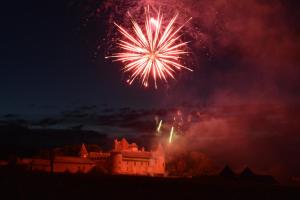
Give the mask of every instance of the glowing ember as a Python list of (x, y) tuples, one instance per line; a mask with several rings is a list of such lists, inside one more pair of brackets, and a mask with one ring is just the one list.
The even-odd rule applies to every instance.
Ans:
[(123, 51), (119, 53), (116, 53), (109, 57), (115, 58), (115, 61), (120, 61), (124, 63), (123, 71), (131, 73), (126, 83), (132, 84), (136, 78), (139, 78), (144, 86), (148, 88), (149, 78), (151, 75), (155, 84), (155, 88), (157, 88), (157, 79), (163, 80), (166, 82), (169, 77), (175, 79), (174, 75), (176, 71), (183, 69), (193, 70), (180, 64), (180, 60), (184, 54), (188, 53), (183, 49), (187, 42), (182, 42), (178, 34), (184, 25), (181, 26), (175, 30), (174, 24), (178, 16), (178, 14), (173, 17), (165, 28), (163, 28), (163, 17), (159, 10), (156, 18), (150, 17), (149, 6), (145, 13), (146, 17), (145, 24), (145, 28), (144, 32), (138, 23), (132, 18), (131, 18), (134, 34), (131, 34), (121, 26), (115, 23), (119, 32), (125, 37), (125, 41), (120, 39), (118, 45)]

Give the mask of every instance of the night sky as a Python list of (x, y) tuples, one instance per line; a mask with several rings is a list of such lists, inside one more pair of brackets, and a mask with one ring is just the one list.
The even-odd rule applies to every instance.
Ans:
[(2, 14), (1, 53), (2, 54), (1, 65), (1, 114), (23, 114), (51, 112), (57, 112), (66, 109), (74, 108), (87, 105), (96, 105), (100, 107), (144, 106), (148, 104), (152, 97), (152, 94), (157, 95), (159, 91), (142, 92), (139, 87), (131, 88), (122, 83), (120, 70), (118, 65), (113, 65), (104, 59), (104, 55), (103, 50), (98, 57), (93, 56), (97, 50), (98, 41), (100, 37), (104, 37), (105, 27), (102, 28), (102, 33), (99, 27), (93, 26), (83, 27), (83, 23), (87, 13), (84, 12), (70, 1), (21, 1), (21, 2), (4, 3)]
[[(260, 101), (268, 101), (279, 98), (289, 101), (298, 102), (299, 96), (298, 58), (296, 53), (299, 48), (299, 26), (297, 22), (299, 15), (297, 1), (277, 1), (270, 3), (263, 1), (250, 1), (243, 3), (220, 1), (209, 2), (199, 1), (199, 13), (195, 10), (189, 14), (195, 18), (191, 25), (200, 29), (199, 38), (192, 38), (193, 56), (197, 58), (197, 63), (192, 65), (194, 73), (183, 72), (176, 80), (156, 91), (152, 89), (143, 89), (137, 84), (133, 87), (126, 86), (119, 64), (103, 59), (107, 52), (107, 47), (103, 40), (110, 40), (106, 34), (111, 27), (107, 16), (113, 9), (106, 11), (104, 15), (97, 13), (97, 8), (102, 6), (101, 1), (88, 1), (84, 2), (74, 1), (27, 1), (6, 3), (2, 6), (1, 57), (1, 114), (12, 114), (55, 112), (87, 105), (96, 105), (100, 107), (136, 107), (170, 105), (192, 102), (209, 104), (224, 95), (230, 94), (227, 101), (247, 101), (255, 96)], [(187, 10), (192, 1), (186, 1)]]
[[(185, 61), (193, 68), (195, 72), (181, 72), (175, 80), (166, 85), (159, 86), (158, 90), (151, 88), (146, 89), (137, 84), (129, 86), (125, 83), (126, 77), (120, 70), (121, 64), (112, 62), (103, 58), (113, 49), (111, 41), (116, 35), (116, 29), (111, 25), (114, 20), (121, 22), (129, 8), (133, 13), (146, 2), (164, 6), (168, 0), (155, 1), (151, 0), (117, 1), (112, 0), (100, 1), (91, 0), (87, 1), (56, 0), (46, 1), (30, 1), (7, 1), (1, 4), (1, 21), (0, 100), (0, 115), (3, 119), (8, 114), (19, 115), (27, 121), (38, 116), (43, 117), (51, 115), (57, 117), (63, 112), (71, 112), (58, 119), (66, 118), (63, 123), (76, 125), (84, 123), (90, 127), (95, 125), (116, 126), (123, 128), (132, 128), (136, 134), (140, 132), (150, 133), (148, 125), (146, 129), (137, 126), (139, 120), (153, 120), (157, 112), (150, 109), (166, 109), (162, 117), (169, 118), (173, 113), (168, 109), (173, 108), (204, 113), (197, 122), (187, 129), (183, 146), (201, 150), (220, 162), (241, 166), (250, 164), (263, 172), (291, 176), (300, 176), (299, 148), (300, 142), (299, 130), (300, 112), (300, 27), (299, 0), (276, 0), (272, 1), (258, 0), (241, 1), (237, 0), (170, 0), (168, 10), (182, 10), (182, 14), (194, 17), (186, 28), (185, 37), (192, 42), (188, 46), (193, 52)], [(91, 107), (99, 114), (109, 110), (110, 115), (98, 119), (79, 119), (73, 116), (71, 111), (81, 112), (85, 107)], [(139, 114), (133, 114), (127, 110), (134, 111), (138, 110)], [(261, 155), (261, 162), (257, 162), (257, 155)], [(110, 131), (101, 129), (108, 135)], [(240, 147), (238, 152), (235, 147)]]

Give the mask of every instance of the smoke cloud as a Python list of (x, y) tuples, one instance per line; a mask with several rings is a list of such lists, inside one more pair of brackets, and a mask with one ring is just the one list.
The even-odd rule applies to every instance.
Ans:
[[(177, 80), (173, 82), (166, 88), (165, 96), (158, 98), (154, 104), (163, 106), (185, 104), (204, 107), (213, 112), (209, 117), (204, 117), (189, 128), (181, 142), (182, 148), (202, 151), (219, 164), (230, 164), (239, 170), (247, 165), (258, 172), (274, 174), (278, 177), (285, 177), (300, 176), (300, 162), (297, 158), (300, 152), (297, 148), (300, 144), (299, 127), (298, 122), (300, 118), (299, 100), (300, 78), (300, 59), (298, 55), (300, 51), (299, 22), (298, 24), (299, 14), (297, 10), (298, 2), (293, 0), (285, 1), (277, 0), (273, 1), (255, 0), (242, 1), (236, 0), (163, 0), (157, 1), (151, 0), (119, 1), (109, 0), (97, 7), (96, 16), (106, 16), (108, 24), (121, 19), (126, 25), (126, 14), (129, 10), (134, 16), (139, 16), (143, 11), (144, 6), (149, 5), (155, 8), (160, 8), (167, 16), (180, 11), (180, 16), (178, 23), (182, 24), (188, 17), (193, 17), (192, 21), (185, 26), (184, 37), (192, 42), (189, 45), (192, 53), (186, 62), (194, 68), (194, 73), (180, 73)], [(109, 34), (113, 34), (113, 27), (109, 26)]]

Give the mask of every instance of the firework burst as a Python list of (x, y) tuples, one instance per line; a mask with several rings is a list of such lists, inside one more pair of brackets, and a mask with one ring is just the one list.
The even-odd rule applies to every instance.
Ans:
[(124, 39), (120, 39), (117, 44), (122, 51), (118, 53), (116, 53), (109, 57), (114, 58), (114, 61), (120, 61), (124, 64), (123, 71), (129, 73), (130, 73), (127, 83), (131, 84), (138, 78), (145, 87), (148, 87), (149, 83), (149, 79), (153, 79), (156, 89), (158, 79), (162, 80), (166, 82), (169, 77), (175, 79), (174, 73), (182, 69), (193, 70), (185, 66), (180, 63), (182, 56), (188, 54), (188, 52), (184, 50), (188, 42), (181, 41), (181, 35), (179, 35), (180, 30), (183, 28), (184, 24), (176, 29), (174, 24), (179, 14), (176, 14), (164, 28), (163, 26), (163, 15), (158, 11), (156, 18), (150, 16), (149, 6), (145, 10), (146, 17), (145, 21), (144, 32), (141, 27), (130, 15), (133, 28), (133, 33), (131, 34), (124, 28), (116, 23), (115, 24), (119, 31), (124, 37)]

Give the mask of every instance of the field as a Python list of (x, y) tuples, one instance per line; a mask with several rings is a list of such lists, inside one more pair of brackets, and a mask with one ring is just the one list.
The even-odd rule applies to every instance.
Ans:
[(177, 178), (173, 177), (168, 178), (162, 177), (148, 177), (126, 176), (104, 176), (92, 174), (56, 174), (30, 173), (22, 171), (6, 170), (1, 170), (0, 175), (0, 186), (2, 199), (96, 199), (154, 199), (158, 200), (165, 199), (180, 199), (184, 200), (193, 199), (269, 199), (300, 199), (300, 188), (289, 186), (284, 186), (277, 184), (271, 184), (257, 183), (249, 181), (243, 181), (232, 179), (228, 179), (216, 176), (212, 177)]

